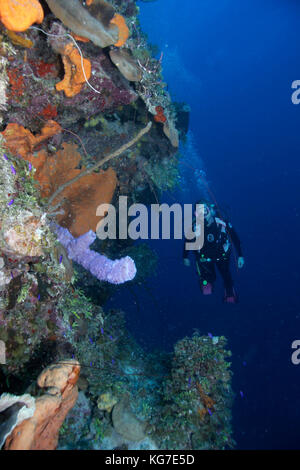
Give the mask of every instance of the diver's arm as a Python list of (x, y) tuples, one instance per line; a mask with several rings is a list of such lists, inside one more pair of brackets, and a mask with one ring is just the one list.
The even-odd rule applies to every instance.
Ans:
[(228, 232), (236, 250), (239, 257), (241, 257), (243, 256), (242, 252), (241, 243), (238, 235), (237, 234), (237, 233), (229, 221), (227, 224)]

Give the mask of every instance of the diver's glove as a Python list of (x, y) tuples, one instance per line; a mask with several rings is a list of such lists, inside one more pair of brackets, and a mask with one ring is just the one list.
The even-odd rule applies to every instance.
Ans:
[(238, 260), (238, 267), (239, 269), (243, 268), (243, 267), (245, 263), (244, 257), (239, 257)]
[(184, 258), (183, 263), (184, 261), (184, 265), (187, 267), (190, 267), (191, 263), (189, 259), (188, 258)]

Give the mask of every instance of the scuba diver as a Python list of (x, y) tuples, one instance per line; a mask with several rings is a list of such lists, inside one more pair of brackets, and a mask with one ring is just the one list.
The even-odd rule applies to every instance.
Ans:
[[(200, 201), (196, 203), (195, 217), (193, 220), (193, 232), (196, 233), (196, 219), (200, 214), (200, 209), (199, 204), (203, 204), (204, 214), (204, 242), (202, 248), (198, 250), (189, 250), (194, 251), (196, 258), (196, 264), (200, 283), (200, 287), (204, 295), (211, 295), (213, 290), (213, 285), (216, 279), (216, 266), (222, 277), (225, 291), (223, 300), (227, 303), (238, 303), (238, 298), (233, 286), (233, 282), (230, 270), (230, 258), (232, 241), (238, 255), (238, 268), (241, 269), (244, 265), (244, 259), (239, 238), (236, 232), (232, 226), (228, 221), (224, 221), (217, 213), (215, 205), (205, 201)], [(189, 252), (185, 245), (183, 256), (185, 266), (190, 266)]]

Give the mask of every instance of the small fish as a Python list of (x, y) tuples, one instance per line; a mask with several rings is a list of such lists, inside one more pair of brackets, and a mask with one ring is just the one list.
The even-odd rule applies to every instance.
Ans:
[(213, 335), (210, 333), (208, 333), (208, 336), (212, 339), (213, 339)]
[(102, 336), (104, 333), (104, 331), (102, 327), (100, 329)]
[(189, 377), (188, 382), (188, 386), (190, 389), (191, 385), (191, 377)]
[(63, 255), (60, 255), (59, 260), (59, 264), (61, 264), (63, 257)]
[(113, 338), (110, 334), (109, 337), (111, 340), (112, 342), (113, 340)]
[(90, 337), (89, 340), (92, 345), (93, 343), (93, 341)]
[(8, 162), (8, 156), (7, 158), (6, 154), (3, 154), (3, 156)]
[(11, 166), (11, 170), (13, 174), (16, 174), (16, 171), (14, 167), (13, 166), (12, 164)]
[(14, 203), (14, 199), (12, 199), (8, 204), (8, 206), (12, 205)]
[(211, 414), (212, 416), (212, 412), (208, 407), (207, 410), (210, 416)]
[(29, 165), (28, 166), (30, 172), (32, 170), (32, 166), (30, 162), (29, 161)]
[(240, 392), (240, 395), (243, 399), (244, 395), (244, 394), (241, 390)]

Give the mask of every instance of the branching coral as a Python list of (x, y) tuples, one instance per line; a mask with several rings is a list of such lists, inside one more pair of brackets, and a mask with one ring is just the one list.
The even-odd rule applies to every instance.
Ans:
[(62, 56), (65, 72), (65, 76), (63, 80), (56, 84), (56, 89), (59, 91), (63, 90), (67, 97), (71, 97), (79, 93), (84, 83), (90, 78), (91, 74), (91, 64), (89, 60), (84, 58), (81, 61), (81, 57), (77, 49), (73, 46), (74, 45), (70, 43), (65, 46)]
[(0, 0), (0, 19), (7, 29), (21, 32), (26, 30), (34, 23), (42, 23), (44, 17), (44, 13), (42, 8), (38, 0)]

